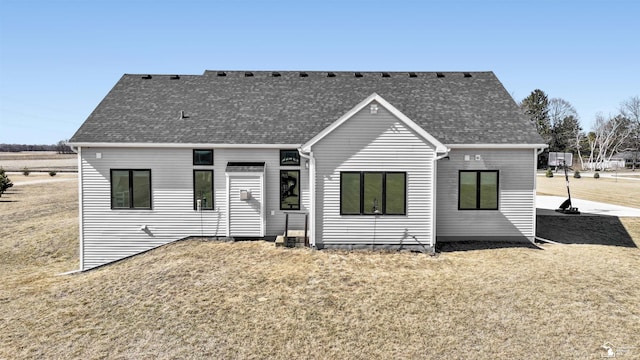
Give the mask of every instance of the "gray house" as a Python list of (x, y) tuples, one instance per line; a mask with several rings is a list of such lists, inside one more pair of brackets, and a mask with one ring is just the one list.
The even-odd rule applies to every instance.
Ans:
[(69, 141), (78, 151), (79, 167), (81, 269), (90, 269), (185, 237), (273, 238), (284, 233), (286, 213), (289, 228), (303, 229), (308, 214), (309, 245), (318, 248), (415, 248), (432, 251), (437, 241), (474, 240), (534, 240), (535, 233), (536, 156), (546, 145), (492, 72), (284, 72), (206, 71), (201, 75), (124, 75)]

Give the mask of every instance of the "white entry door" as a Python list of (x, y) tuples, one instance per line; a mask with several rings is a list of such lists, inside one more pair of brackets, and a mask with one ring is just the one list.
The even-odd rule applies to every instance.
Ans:
[(228, 236), (233, 237), (263, 237), (265, 232), (264, 201), (264, 173), (227, 173), (228, 219)]

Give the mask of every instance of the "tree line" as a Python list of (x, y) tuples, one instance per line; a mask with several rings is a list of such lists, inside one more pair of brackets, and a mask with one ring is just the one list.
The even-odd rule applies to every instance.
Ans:
[(12, 152), (35, 151), (55, 151), (60, 154), (70, 154), (74, 153), (70, 146), (68, 146), (66, 140), (61, 140), (56, 144), (46, 145), (42, 144), (38, 145), (24, 144), (0, 144), (0, 152)]
[[(633, 171), (640, 165), (640, 96), (634, 96), (622, 101), (616, 114), (606, 116), (601, 113), (596, 114), (592, 128), (586, 131), (581, 127), (579, 115), (574, 107), (567, 101), (561, 98), (550, 98), (543, 90), (537, 89), (519, 103), (520, 107), (535, 127), (537, 131), (549, 146), (548, 152), (570, 152), (576, 154), (584, 170), (585, 161), (595, 168), (604, 169), (605, 163), (611, 161), (614, 155), (625, 152), (631, 155), (630, 161)], [(545, 166), (546, 162), (546, 157), (541, 157)]]

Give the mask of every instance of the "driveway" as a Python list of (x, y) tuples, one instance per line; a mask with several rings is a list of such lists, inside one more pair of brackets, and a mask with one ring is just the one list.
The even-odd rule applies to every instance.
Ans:
[[(619, 217), (640, 217), (640, 209), (597, 202), (572, 198), (572, 206), (577, 208), (582, 214), (605, 215)], [(568, 197), (550, 196), (544, 196), (538, 195), (536, 198), (536, 207), (540, 209), (556, 210)], [(548, 211), (544, 213), (548, 215)]]

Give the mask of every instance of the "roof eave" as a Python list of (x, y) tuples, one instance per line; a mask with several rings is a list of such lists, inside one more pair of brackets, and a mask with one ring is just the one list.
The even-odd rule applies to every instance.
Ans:
[(208, 143), (122, 143), (100, 142), (69, 142), (69, 145), (75, 147), (89, 147), (112, 148), (233, 148), (241, 149), (239, 148), (258, 148), (262, 149), (266, 148), (273, 149), (298, 149), (302, 144), (230, 144)]
[(447, 144), (447, 147), (454, 149), (542, 149), (550, 147), (548, 144), (526, 144), (518, 143), (496, 144), (482, 144)]

